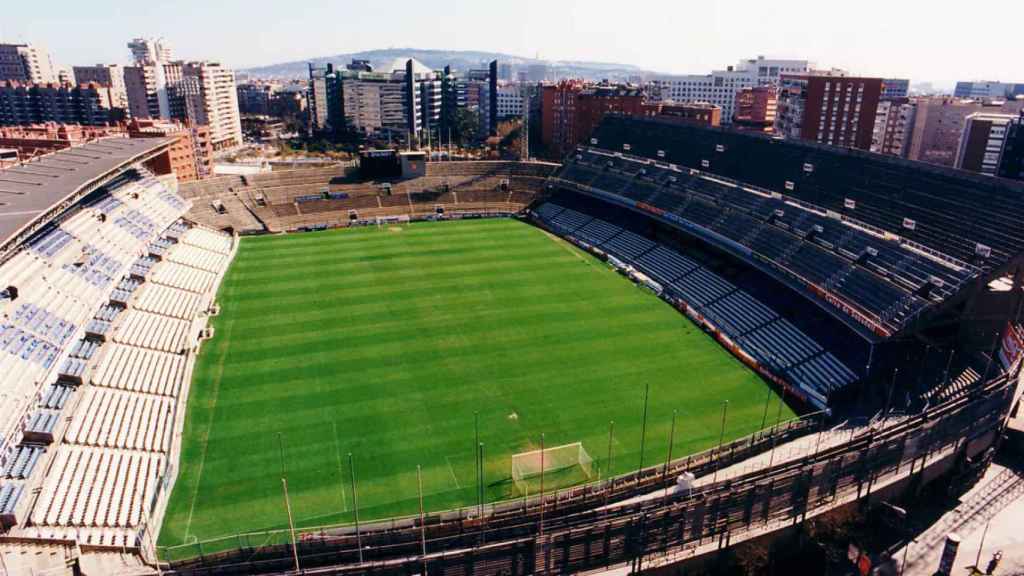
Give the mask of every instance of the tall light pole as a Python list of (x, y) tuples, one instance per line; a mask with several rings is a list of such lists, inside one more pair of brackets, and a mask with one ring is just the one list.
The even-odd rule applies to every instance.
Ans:
[(645, 383), (645, 388), (643, 404), (641, 436), (640, 449), (640, 459), (637, 478), (638, 485), (641, 480), (644, 462), (645, 443), (649, 396), (649, 381)]
[(729, 400), (723, 401), (722, 412), (720, 435), (717, 452), (715, 458), (715, 468), (713, 476), (712, 485), (716, 482), (720, 464), (722, 445), (724, 441), (724, 436), (726, 423), (727, 411)]
[(419, 497), (420, 534), (421, 538), (421, 553), (423, 568), (423, 576), (427, 576), (427, 568), (425, 524), (422, 479), (421, 470), (421, 466), (417, 464), (417, 477)]
[(351, 452), (348, 455), (351, 479), (351, 487), (353, 495), (355, 527), (356, 533), (358, 552), (358, 556), (360, 564), (363, 564), (363, 552), (361, 542), (361, 537), (359, 521), (358, 500), (357, 492), (356, 475), (353, 462), (353, 456)]

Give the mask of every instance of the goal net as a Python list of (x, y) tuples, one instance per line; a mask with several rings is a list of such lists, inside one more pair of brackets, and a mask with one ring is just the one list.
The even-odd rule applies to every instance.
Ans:
[(539, 492), (541, 488), (541, 478), (543, 473), (543, 486), (546, 491), (576, 484), (591, 479), (593, 474), (593, 460), (579, 442), (554, 447), (515, 454), (512, 457), (512, 479), (520, 494), (531, 494)]

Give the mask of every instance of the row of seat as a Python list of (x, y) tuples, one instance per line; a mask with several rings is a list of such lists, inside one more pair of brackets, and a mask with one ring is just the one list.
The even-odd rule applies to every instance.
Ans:
[(13, 515), (24, 500), (23, 491), (46, 453), (43, 446), (52, 442), (66, 418), (62, 411), (74, 394), (75, 384), (81, 382), (90, 358), (95, 354), (98, 343), (80, 339), (84, 333), (115, 321), (119, 308), (107, 305), (111, 289), (126, 272), (131, 258), (156, 238), (156, 232), (181, 216), (187, 205), (156, 179), (127, 174), (107, 184), (107, 188), (81, 207), (56, 220), (0, 267), (0, 283), (18, 288), (18, 299), (0, 301), (0, 401), (0, 463), (8, 476), (4, 509), (0, 514), (0, 524), (7, 526), (20, 520)]
[(813, 403), (823, 408), (827, 405), (829, 395), (855, 382), (859, 377), (836, 357), (779, 314), (751, 295), (690, 258), (640, 235), (578, 210), (547, 202), (534, 208), (537, 216), (555, 230), (586, 242), (635, 267), (656, 281), (669, 296), (683, 301), (714, 325), (760, 363), (787, 378), (805, 391)]
[[(710, 177), (672, 170), (650, 164), (647, 160), (612, 156), (594, 151), (580, 151), (581, 165), (597, 169), (609, 162), (615, 164), (615, 170), (640, 179), (632, 181), (605, 173), (599, 177), (611, 186), (617, 186), (619, 192), (646, 189), (648, 193), (660, 190), (652, 184), (661, 185), (663, 194), (668, 191), (686, 194), (698, 194), (705, 198), (753, 215), (759, 221), (766, 221), (786, 230), (792, 230), (800, 237), (812, 235), (811, 239), (854, 260), (868, 255), (866, 264), (913, 289), (931, 281), (933, 277), (943, 281), (939, 291), (946, 290), (946, 285), (957, 286), (977, 274), (978, 270), (971, 265), (953, 266), (937, 262), (895, 241), (889, 241), (825, 215), (824, 209), (801, 209), (808, 204), (787, 202), (782, 196), (774, 197)], [(577, 166), (575, 171), (586, 170)], [(631, 170), (624, 167), (633, 165)]]
[(182, 264), (210, 272), (214, 272), (223, 269), (227, 256), (224, 254), (185, 244), (179, 244), (169, 251), (166, 257), (166, 261)]
[[(995, 270), (1024, 251), (1024, 237), (1017, 226), (1024, 213), (1024, 187), (1010, 180), (986, 178), (960, 171), (926, 166), (891, 157), (791, 141), (780, 142), (755, 135), (666, 124), (648, 120), (607, 117), (593, 135), (599, 146), (608, 150), (621, 150), (630, 143), (630, 154), (714, 172), (756, 186), (781, 191), (791, 198), (809, 201), (824, 209), (840, 213), (987, 270)], [(992, 253), (980, 250), (985, 245)]]
[(26, 478), (30, 475), (45, 451), (41, 446), (24, 445), (15, 449), (8, 459), (8, 465), (0, 467), (0, 478), (17, 479), (22, 479)]
[(155, 266), (149, 278), (151, 282), (185, 290), (199, 294), (207, 293), (217, 277), (214, 273), (171, 262), (161, 262)]
[(144, 507), (151, 501), (166, 459), (162, 454), (79, 446), (61, 446), (31, 516), (33, 523), (42, 526), (81, 526), (138, 527), (141, 520)]
[(135, 310), (129, 310), (124, 314), (124, 318), (115, 328), (112, 338), (114, 342), (165, 352), (180, 353), (190, 348), (190, 340), (192, 329), (190, 322), (157, 314)]
[(82, 400), (69, 425), (64, 437), (65, 443), (156, 452), (168, 452), (170, 447), (171, 429), (174, 412), (174, 398), (125, 392), (99, 387), (87, 387)]
[(566, 167), (563, 177), (675, 213), (709, 231), (744, 245), (765, 259), (826, 291), (832, 291), (853, 270), (869, 267), (872, 274), (866, 277), (879, 289), (861, 292), (856, 285), (844, 290), (835, 290), (837, 297), (845, 299), (879, 323), (895, 331), (931, 301), (937, 302), (951, 295), (979, 271), (969, 266), (955, 267), (942, 264), (895, 242), (883, 240), (839, 221), (771, 197), (689, 173), (672, 172), (672, 180), (661, 188), (628, 180), (625, 174), (598, 172), (600, 163), (632, 164), (655, 173), (668, 170), (637, 161), (603, 154), (592, 151), (580, 151), (580, 159)]
[(199, 294), (153, 283), (146, 283), (139, 291), (133, 303), (133, 307), (143, 311), (188, 320), (193, 319), (200, 310), (204, 298)]
[(233, 245), (233, 241), (231, 237), (225, 234), (217, 233), (211, 231), (203, 228), (195, 227), (189, 229), (183, 233), (180, 240), (182, 244), (194, 246), (213, 252), (226, 255), (230, 253)]
[(434, 177), (476, 175), (492, 175), (496, 174), (507, 175), (532, 176), (545, 178), (551, 175), (557, 167), (556, 164), (537, 162), (480, 161), (464, 162), (456, 161), (452, 162), (427, 162), (427, 176)]
[(119, 344), (113, 343), (107, 345), (92, 373), (91, 381), (94, 385), (141, 393), (177, 397), (185, 378), (187, 360), (185, 356)]
[(31, 513), (33, 521), (42, 528), (76, 527), (86, 529), (110, 529), (95, 534), (103, 543), (125, 535), (113, 529), (136, 529), (164, 475), (181, 393), (187, 376), (189, 356), (178, 351), (189, 348), (192, 322), (201, 311), (201, 302), (210, 296), (151, 281), (162, 269), (217, 277), (229, 264), (224, 255), (195, 245), (201, 243), (213, 249), (230, 249), (231, 238), (217, 238), (176, 227), (174, 231), (180, 242), (167, 250), (168, 258), (176, 253), (217, 255), (221, 269), (207, 272), (181, 264), (162, 262), (147, 274), (117, 288), (124, 292), (127, 309), (117, 317), (112, 339), (95, 350), (83, 345), (75, 348), (92, 359), (88, 380), (79, 390), (83, 397), (71, 417), (49, 476), (45, 481), (38, 501)]

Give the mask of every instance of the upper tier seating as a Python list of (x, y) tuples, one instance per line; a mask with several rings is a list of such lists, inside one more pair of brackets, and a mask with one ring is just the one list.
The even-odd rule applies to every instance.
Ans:
[[(569, 159), (558, 178), (620, 195), (623, 199), (681, 216), (704, 230), (706, 239), (719, 244), (726, 240), (742, 245), (753, 255), (771, 263), (775, 270), (845, 302), (859, 314), (853, 317), (877, 332), (894, 333), (928, 305), (944, 301), (981, 272), (978, 268), (953, 259), (934, 257), (906, 243), (884, 238), (851, 222), (832, 218), (806, 204), (744, 188), (725, 181), (652, 163), (649, 159), (637, 158), (590, 148), (581, 148)], [(554, 223), (565, 227), (565, 214)], [(646, 182), (661, 182), (660, 189)], [(572, 231), (585, 235), (588, 230)]]
[[(608, 115), (593, 135), (601, 149), (619, 151), (628, 143), (631, 154), (713, 173), (813, 204), (886, 231), (933, 250), (987, 270), (995, 269), (1024, 252), (1024, 231), (1019, 224), (1024, 218), (1024, 184), (1008, 180), (988, 177), (850, 149), (823, 146), (795, 140), (782, 141), (762, 135)], [(984, 256), (986, 247), (992, 254)]]

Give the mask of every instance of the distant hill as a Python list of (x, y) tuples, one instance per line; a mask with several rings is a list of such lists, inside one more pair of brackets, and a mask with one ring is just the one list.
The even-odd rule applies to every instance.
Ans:
[(544, 63), (550, 67), (552, 77), (577, 77), (595, 80), (605, 79), (620, 80), (646, 72), (638, 67), (624, 64), (578, 61), (550, 61), (494, 52), (438, 50), (407, 48), (393, 48), (341, 54), (251, 68), (239, 71), (260, 78), (303, 78), (307, 76), (309, 62), (321, 65), (328, 63), (343, 67), (354, 59), (370, 60), (376, 69), (382, 71), (397, 58), (415, 58), (430, 68), (440, 70), (447, 64), (458, 71), (484, 67), (490, 61), (496, 59), (502, 63), (509, 63), (521, 70), (532, 64)]

